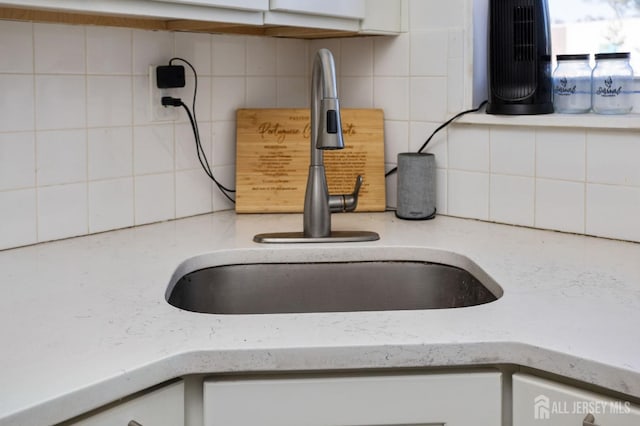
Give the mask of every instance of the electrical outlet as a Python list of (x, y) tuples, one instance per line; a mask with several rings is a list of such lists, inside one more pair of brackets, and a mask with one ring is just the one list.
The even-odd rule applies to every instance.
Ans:
[(179, 108), (170, 106), (166, 107), (162, 105), (161, 100), (163, 96), (179, 97), (179, 88), (160, 89), (157, 87), (156, 70), (157, 65), (149, 65), (149, 102), (148, 109), (150, 121), (156, 122), (177, 120), (178, 116)]

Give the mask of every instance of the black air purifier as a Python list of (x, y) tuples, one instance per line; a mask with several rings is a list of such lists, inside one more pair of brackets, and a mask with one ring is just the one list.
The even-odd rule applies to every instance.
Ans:
[(520, 115), (553, 113), (552, 97), (551, 48), (549, 14), (547, 0), (489, 0), (489, 101), (486, 112), (490, 114)]

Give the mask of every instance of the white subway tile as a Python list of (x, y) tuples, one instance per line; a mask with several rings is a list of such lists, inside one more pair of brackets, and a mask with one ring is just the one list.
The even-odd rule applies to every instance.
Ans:
[(65, 75), (38, 75), (36, 79), (36, 129), (41, 130), (81, 128), (86, 127), (86, 103), (85, 76)]
[(157, 125), (155, 126), (146, 126), (134, 127), (134, 175), (138, 175), (155, 173), (172, 172), (174, 169), (174, 148), (173, 125)]
[[(198, 75), (203, 77), (211, 75), (212, 42), (211, 43), (212, 36), (208, 34), (181, 32), (175, 32), (175, 55), (180, 58), (187, 60), (195, 68)], [(192, 71), (187, 64), (181, 61), (174, 61), (173, 65), (180, 65), (184, 66), (186, 75), (192, 76)]]
[(586, 136), (585, 131), (580, 129), (538, 129), (536, 132), (536, 173), (537, 177), (578, 181), (584, 181), (586, 164), (585, 165)]
[(49, 24), (35, 23), (34, 28), (35, 64), (35, 73), (50, 73), (57, 74), (61, 73), (70, 74), (85, 74), (85, 31), (83, 26), (77, 26), (58, 24)]
[(342, 66), (341, 73), (342, 76), (362, 77), (371, 77), (373, 74), (373, 47), (374, 39), (369, 37), (361, 38), (346, 39), (342, 40), (341, 49), (341, 62)]
[(271, 108), (276, 107), (277, 99), (277, 90), (276, 83), (277, 81), (275, 77), (247, 77), (246, 81), (247, 87), (247, 108)]
[(534, 226), (535, 196), (535, 180), (531, 177), (525, 177), (498, 175), (491, 175), (490, 202), (490, 220), (498, 222), (526, 226)]
[(40, 242), (88, 234), (87, 201), (87, 183), (78, 183), (77, 184), (61, 185), (38, 188), (38, 241)]
[(401, 121), (395, 121), (385, 120), (384, 125), (384, 139), (385, 163), (397, 164), (397, 155), (400, 153), (408, 152), (409, 127), (407, 122)]
[(374, 77), (374, 107), (383, 109), (385, 114), (385, 118), (391, 120), (409, 120), (409, 78), (379, 77)]
[(212, 121), (235, 121), (236, 117), (236, 109), (245, 107), (246, 79), (241, 77), (213, 77), (212, 82)]
[(132, 89), (132, 78), (129, 76), (87, 76), (87, 125), (90, 127), (101, 127), (131, 125), (132, 123), (133, 100)]
[(492, 127), (490, 131), (491, 146), (491, 169), (492, 173), (533, 177), (535, 173), (535, 131), (527, 128), (499, 127)]
[(136, 125), (152, 124), (149, 103), (149, 80), (148, 76), (135, 76), (132, 78), (133, 90), (133, 123)]
[(448, 174), (447, 170), (443, 169), (436, 169), (436, 209), (438, 214), (448, 214), (447, 203), (448, 205)]
[(252, 76), (276, 76), (276, 39), (267, 37), (247, 37), (247, 43), (246, 47), (247, 51), (247, 75)]
[(127, 178), (90, 182), (88, 190), (89, 194), (89, 232), (94, 233), (134, 226), (134, 203), (133, 180), (132, 176)]
[(37, 153), (37, 178), (38, 186), (54, 185), (84, 182), (87, 178), (87, 135), (86, 130), (63, 130), (61, 131), (45, 131), (36, 133)]
[(208, 176), (200, 169), (176, 172), (176, 217), (185, 217), (194, 215), (207, 213), (212, 211), (212, 182)]
[(31, 132), (17, 133), (0, 134), (0, 191), (26, 188), (35, 186), (35, 149), (34, 134)]
[(464, 49), (464, 43), (465, 31), (463, 27), (458, 28), (450, 28), (448, 32), (448, 59), (463, 59), (465, 54)]
[(449, 128), (448, 133), (448, 159), (450, 168), (462, 170), (484, 172), (489, 172), (490, 168), (490, 158), (489, 127), (478, 127), (462, 125)]
[(613, 186), (609, 185), (587, 184), (587, 214), (586, 233), (591, 235), (640, 242), (640, 188)]
[(489, 175), (485, 173), (479, 173), (453, 170), (449, 170), (447, 183), (448, 201), (448, 215), (485, 220), (489, 220)]
[(576, 182), (559, 181), (542, 179), (536, 179), (535, 226), (539, 228), (556, 230), (577, 233), (584, 233), (585, 229), (585, 184)]
[(174, 56), (174, 33), (170, 32), (139, 30), (133, 30), (133, 73), (136, 75), (148, 75), (150, 65), (168, 65), (169, 60)]
[(34, 69), (33, 58), (34, 54), (33, 31), (33, 24), (29, 22), (5, 21), (0, 21), (0, 40), (3, 40), (0, 44), (0, 57), (5, 59), (0, 62), (0, 72), (5, 73), (33, 73)]
[(440, 28), (463, 27), (465, 16), (464, 11), (466, 6), (464, 0), (433, 1), (417, 0), (409, 0), (409, 27), (411, 31), (418, 30), (426, 30)]
[[(309, 80), (305, 77), (277, 77), (277, 107), (298, 108), (308, 108), (310, 103), (309, 96)], [(342, 102), (342, 94), (340, 94), (341, 105), (344, 106)]]
[(174, 173), (166, 173), (162, 174), (141, 176), (135, 176), (135, 224), (138, 225), (162, 221), (175, 218), (175, 194)]
[[(420, 149), (433, 133), (439, 125), (435, 123), (415, 121), (410, 122), (409, 152), (416, 152)], [(435, 155), (436, 167), (441, 168), (448, 168), (448, 153), (447, 130), (444, 129), (435, 134), (423, 151), (427, 153), (432, 153)]]
[(242, 76), (246, 74), (246, 37), (233, 35), (212, 35), (212, 74), (215, 76)]
[(276, 71), (278, 76), (289, 76), (306, 77), (307, 73), (307, 62), (308, 55), (307, 48), (307, 44), (304, 40), (279, 38), (281, 39), (276, 39), (276, 48), (277, 52), (276, 61)]
[(410, 32), (411, 46), (411, 63), (410, 70), (411, 76), (429, 76), (433, 77), (438, 76), (443, 77), (447, 76), (449, 31), (446, 29), (427, 31), (421, 30)]
[(26, 189), (24, 190), (0, 192), (0, 250), (10, 248), (31, 244), (37, 242), (36, 211), (36, 189)]
[(458, 114), (464, 110), (464, 93), (465, 85), (460, 83), (465, 81), (465, 74), (464, 59), (460, 58), (448, 60), (447, 89), (447, 111), (452, 115)]
[[(386, 199), (386, 206), (393, 209), (397, 207), (397, 173), (393, 173), (385, 179), (386, 183), (386, 189), (385, 193)], [(394, 162), (385, 164), (385, 173), (398, 165)]]
[[(201, 165), (198, 159), (198, 152), (196, 148), (196, 144), (191, 124), (177, 124), (175, 128), (176, 158), (176, 170), (200, 169)], [(211, 156), (211, 123), (201, 123), (199, 127), (200, 140), (206, 157), (213, 168), (213, 162)], [(204, 157), (201, 156), (204, 161)]]
[(373, 108), (373, 77), (342, 77), (339, 81), (340, 90), (339, 93), (340, 105), (345, 108)]
[(587, 136), (587, 178), (589, 182), (633, 186), (640, 186), (640, 144), (636, 132), (590, 131)]
[(102, 74), (131, 75), (132, 71), (132, 30), (127, 28), (120, 28), (93, 26), (87, 26), (86, 31), (87, 55), (87, 73), (92, 74)]
[(213, 123), (212, 134), (213, 141), (212, 150), (213, 163), (217, 166), (231, 166), (235, 164), (236, 160), (236, 125), (235, 121), (221, 121)]
[[(213, 171), (217, 180), (228, 189), (235, 189), (235, 166), (216, 166)], [(212, 191), (213, 211), (233, 210), (235, 205), (225, 197), (215, 184), (212, 187)], [(231, 198), (235, 198), (235, 193), (230, 194)]]
[(112, 178), (133, 176), (133, 131), (131, 127), (114, 127), (112, 128), (100, 128), (88, 130), (88, 172), (90, 180), (108, 179)]
[(412, 77), (410, 80), (410, 119), (418, 121), (442, 122), (446, 120), (447, 110), (447, 79), (443, 77)]
[(394, 37), (382, 37), (374, 39), (374, 75), (378, 76), (392, 77), (408, 76), (410, 68), (410, 37), (407, 33)]
[(0, 98), (0, 132), (21, 131), (34, 130), (34, 91), (33, 76), (29, 75), (22, 75), (0, 74), (0, 92), (2, 95)]

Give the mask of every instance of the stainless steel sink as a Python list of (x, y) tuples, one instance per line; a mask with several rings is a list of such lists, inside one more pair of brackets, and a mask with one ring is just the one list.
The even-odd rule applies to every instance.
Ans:
[(467, 271), (453, 266), (419, 261), (356, 261), (358, 262), (249, 264), (217, 266), (191, 272), (179, 279), (168, 292), (167, 299), (170, 304), (181, 309), (195, 312), (219, 314), (251, 314), (405, 310), (459, 308), (483, 304), (497, 300), (502, 294), (501, 288), (494, 286), (494, 293)]

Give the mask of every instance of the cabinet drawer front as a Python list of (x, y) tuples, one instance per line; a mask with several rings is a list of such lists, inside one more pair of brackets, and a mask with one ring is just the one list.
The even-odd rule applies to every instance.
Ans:
[(570, 386), (524, 374), (518, 374), (513, 375), (513, 426), (542, 426), (546, 425), (561, 426), (583, 426), (583, 421), (588, 414), (593, 414), (597, 426), (640, 426), (640, 407), (636, 406), (625, 401), (618, 400)]
[(326, 426), (431, 424), (453, 426), (467, 426), (473, 424), (492, 426), (501, 425), (501, 375), (497, 372), (467, 374), (401, 375), (366, 377), (274, 379), (256, 380), (236, 380), (206, 381), (204, 387), (204, 426), (244, 426), (254, 424), (264, 426)]
[(308, 14), (330, 16), (348, 18), (363, 19), (365, 16), (365, 0), (270, 0), (270, 10)]
[(190, 4), (204, 6), (218, 7), (242, 10), (263, 11), (268, 10), (269, 6), (268, 0), (244, 0), (240, 1), (236, 0), (155, 0), (157, 1), (161, 1), (169, 3), (177, 3)]
[(75, 426), (126, 426), (133, 420), (145, 426), (180, 426), (184, 424), (184, 382), (177, 382), (122, 403), (79, 421), (71, 424)]

